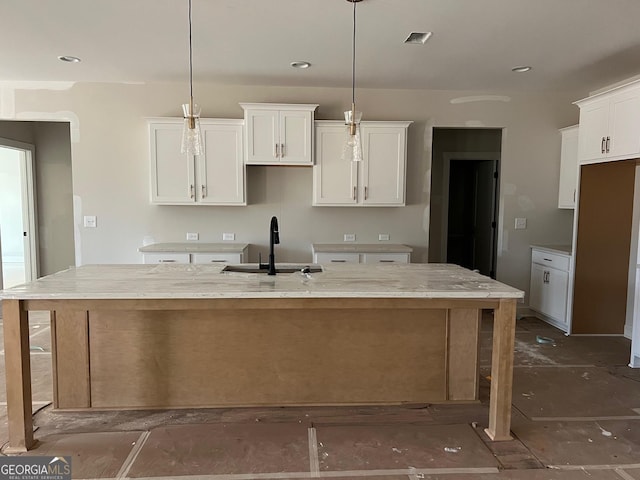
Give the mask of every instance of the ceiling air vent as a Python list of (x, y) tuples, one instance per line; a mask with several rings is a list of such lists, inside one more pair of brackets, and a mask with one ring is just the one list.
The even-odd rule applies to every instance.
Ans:
[(427, 40), (432, 36), (432, 32), (411, 32), (404, 42), (406, 44), (425, 44)]

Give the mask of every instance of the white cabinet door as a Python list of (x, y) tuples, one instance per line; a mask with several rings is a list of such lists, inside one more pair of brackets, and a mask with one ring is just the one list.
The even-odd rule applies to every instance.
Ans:
[(313, 144), (314, 112), (318, 105), (314, 104), (252, 104), (240, 103), (244, 110), (246, 134), (245, 147), (245, 164), (270, 165), (313, 165)]
[(279, 112), (279, 138), (280, 146), (279, 150), (280, 158), (280, 162), (284, 164), (312, 165), (313, 161), (312, 150), (313, 120), (312, 112), (308, 111), (285, 111)]
[(543, 303), (542, 313), (544, 313), (550, 317), (562, 323), (566, 323), (567, 287), (568, 289), (568, 272), (562, 271), (555, 269), (547, 269), (547, 280), (545, 286), (545, 293)]
[(575, 208), (575, 200), (577, 184), (578, 170), (578, 141), (579, 131), (578, 126), (573, 126), (561, 130), (562, 140), (560, 164), (558, 207), (563, 208), (571, 209)]
[(606, 138), (608, 133), (609, 113), (609, 100), (605, 98), (580, 108), (579, 146), (578, 150), (580, 162), (587, 162), (599, 159), (604, 158), (606, 154)]
[(408, 127), (411, 122), (361, 122), (361, 134), (363, 145), (363, 162), (352, 162), (341, 159), (346, 137), (345, 123), (337, 121), (316, 121), (316, 162), (313, 168), (313, 206), (405, 206), (406, 164), (406, 136)]
[(245, 196), (245, 181), (243, 157), (243, 143), (242, 138), (243, 126), (241, 121), (232, 122), (227, 120), (220, 122), (201, 122), (205, 150), (203, 156), (197, 157), (198, 170), (197, 199), (199, 203), (217, 205), (246, 205)]
[(609, 142), (608, 157), (624, 157), (628, 158), (637, 157), (640, 153), (640, 130), (638, 127), (640, 124), (640, 90), (631, 90), (612, 96), (610, 100), (609, 131)]
[(165, 123), (149, 123), (151, 186), (151, 202), (159, 204), (191, 204), (195, 202), (195, 181), (193, 157), (181, 153), (182, 122), (178, 118), (174, 121)]
[(362, 165), (362, 187), (361, 192), (363, 204), (374, 206), (390, 206), (394, 205), (401, 206), (405, 204), (406, 132), (405, 128), (391, 127), (380, 127), (367, 125), (362, 127), (362, 133), (364, 161)]
[(315, 148), (316, 152), (316, 162), (313, 168), (313, 205), (337, 206), (344, 205), (354, 205), (358, 202), (357, 195), (357, 179), (358, 163), (342, 160), (342, 153), (346, 137), (345, 125), (336, 123), (329, 124), (319, 124), (316, 128)]
[(245, 113), (246, 135), (246, 164), (272, 164), (279, 161), (279, 110), (250, 110)]
[(531, 273), (529, 307), (535, 311), (542, 312), (544, 308), (543, 305), (543, 297), (545, 282), (545, 269), (543, 266), (534, 263), (531, 267)]

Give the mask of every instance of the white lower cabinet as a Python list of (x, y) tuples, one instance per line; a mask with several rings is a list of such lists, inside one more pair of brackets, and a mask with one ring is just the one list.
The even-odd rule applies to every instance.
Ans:
[(539, 314), (540, 318), (564, 331), (568, 331), (567, 314), (567, 302), (570, 260), (569, 254), (557, 253), (542, 249), (537, 249), (533, 247), (532, 252), (531, 277), (529, 304), (529, 308)]
[(139, 248), (138, 251), (143, 254), (143, 263), (148, 264), (168, 263), (191, 264), (223, 264), (227, 263), (231, 264), (246, 263), (248, 260), (248, 244), (240, 244), (228, 245), (211, 243), (191, 245), (187, 243), (166, 243), (162, 244), (155, 244)]
[(313, 262), (317, 264), (346, 263), (382, 264), (393, 263), (410, 263), (410, 253), (361, 253), (347, 252), (314, 252)]

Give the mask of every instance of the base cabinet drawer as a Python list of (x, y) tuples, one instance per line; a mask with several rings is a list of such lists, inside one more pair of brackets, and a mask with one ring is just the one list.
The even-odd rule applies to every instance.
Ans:
[(145, 264), (173, 263), (186, 264), (190, 263), (190, 255), (187, 253), (145, 253), (143, 256), (143, 260)]
[(243, 263), (242, 254), (222, 254), (224, 253), (216, 254), (213, 253), (209, 254), (200, 253), (196, 254), (192, 254), (192, 263), (197, 264), (226, 263)]
[(357, 253), (314, 253), (314, 263), (320, 264), (339, 263), (360, 263), (360, 255)]
[(377, 253), (366, 253), (362, 255), (363, 259), (363, 263), (369, 264), (382, 263), (410, 263), (410, 253), (387, 253), (383, 254)]

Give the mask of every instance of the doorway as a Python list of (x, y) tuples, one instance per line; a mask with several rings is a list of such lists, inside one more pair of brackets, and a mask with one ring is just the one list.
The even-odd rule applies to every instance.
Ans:
[(499, 178), (502, 143), (502, 128), (434, 128), (433, 138), (429, 239), (429, 261), (458, 264), (493, 278), (497, 277), (497, 263), (499, 216)]
[(34, 149), (33, 145), (0, 138), (0, 278), (0, 288), (8, 288), (37, 279), (38, 274), (34, 171), (33, 165)]
[(495, 278), (495, 266), (497, 231), (497, 210), (498, 160), (471, 160), (452, 158), (448, 163), (448, 186), (447, 203), (446, 254), (446, 262), (456, 264), (472, 270), (477, 270), (482, 274)]

